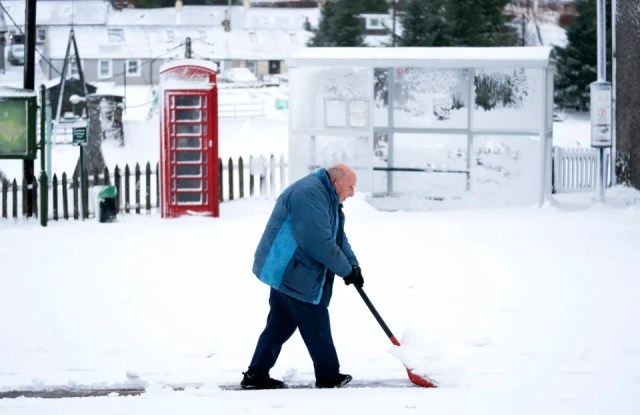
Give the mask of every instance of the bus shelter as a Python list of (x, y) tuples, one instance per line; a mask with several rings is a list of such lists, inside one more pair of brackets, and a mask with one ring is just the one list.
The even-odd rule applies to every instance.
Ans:
[(489, 203), (503, 205), (542, 204), (551, 189), (551, 173), (554, 55), (550, 47), (463, 48), (306, 48), (289, 59), (289, 174), (292, 181), (321, 166), (327, 166), (339, 161), (349, 163), (358, 173), (358, 190), (370, 194), (373, 198), (409, 196), (420, 199), (483, 200)]

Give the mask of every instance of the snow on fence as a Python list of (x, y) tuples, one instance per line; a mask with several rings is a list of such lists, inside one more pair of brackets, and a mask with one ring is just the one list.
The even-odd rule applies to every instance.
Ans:
[[(153, 169), (148, 161), (143, 170), (137, 162), (133, 170), (127, 164), (123, 170), (116, 166), (112, 177), (108, 168), (101, 172), (95, 171), (91, 174), (85, 174), (85, 183), (83, 195), (83, 218), (95, 217), (95, 204), (89, 197), (89, 189), (94, 186), (111, 184), (118, 189), (118, 199), (116, 207), (119, 213), (134, 213), (139, 214), (143, 211), (148, 214), (159, 208), (159, 188), (158, 175), (159, 167), (157, 162)], [(277, 162), (274, 155), (251, 157), (246, 165), (242, 157), (235, 162), (231, 157), (225, 163), (219, 158), (219, 172), (220, 202), (229, 201), (239, 198), (252, 197), (276, 197), (287, 185), (287, 165), (282, 154)], [(55, 173), (48, 187), (48, 219), (56, 220), (63, 219), (80, 219), (79, 179), (77, 175), (69, 176), (65, 173), (59, 178)], [(38, 201), (41, 197), (39, 184), (37, 180), (29, 186), (24, 178), (19, 186), (18, 180), (0, 182), (0, 215), (1, 219), (26, 217), (28, 200), (31, 199), (34, 217), (40, 214)]]
[[(597, 149), (587, 148), (568, 148), (554, 147), (553, 152), (553, 193), (559, 193), (580, 192), (593, 191), (597, 190), (598, 176), (599, 153)], [(605, 160), (605, 166), (608, 166), (608, 156)]]

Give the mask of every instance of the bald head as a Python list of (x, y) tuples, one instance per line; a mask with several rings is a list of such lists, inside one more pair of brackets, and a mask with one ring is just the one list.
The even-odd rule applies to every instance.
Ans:
[(327, 169), (340, 203), (343, 203), (348, 197), (352, 197), (355, 192), (355, 188), (357, 180), (357, 176), (354, 170), (344, 163), (339, 163)]

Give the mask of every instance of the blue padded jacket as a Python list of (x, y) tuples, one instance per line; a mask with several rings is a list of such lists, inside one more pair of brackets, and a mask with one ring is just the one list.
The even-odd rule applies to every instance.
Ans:
[[(352, 267), (359, 264), (351, 248), (343, 228), (339, 230), (339, 201), (326, 169), (319, 169), (290, 185), (278, 198), (255, 253), (253, 272), (262, 281), (273, 288), (301, 301), (316, 304), (322, 303), (328, 305), (331, 297), (334, 274), (344, 277), (351, 273)], [(342, 241), (341, 246), (335, 241)]]

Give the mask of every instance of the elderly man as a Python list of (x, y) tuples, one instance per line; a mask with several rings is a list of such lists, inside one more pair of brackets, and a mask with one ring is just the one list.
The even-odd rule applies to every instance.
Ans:
[(265, 329), (260, 336), (250, 365), (241, 382), (241, 387), (245, 389), (271, 389), (286, 388), (286, 383), (269, 377), (269, 371), (275, 364), (283, 345), (298, 329), (313, 361), (317, 388), (335, 388), (345, 386), (353, 377), (339, 372), (339, 362), (332, 338), (328, 309), (335, 275), (341, 276), (346, 284), (363, 285), (364, 281), (357, 260), (344, 231), (344, 216), (342, 212), (342, 203), (354, 194), (357, 178), (356, 174), (349, 166), (341, 163), (327, 169), (319, 169), (289, 186), (278, 199), (256, 250), (253, 271), (258, 278), (271, 287), (269, 302), (270, 308)]

